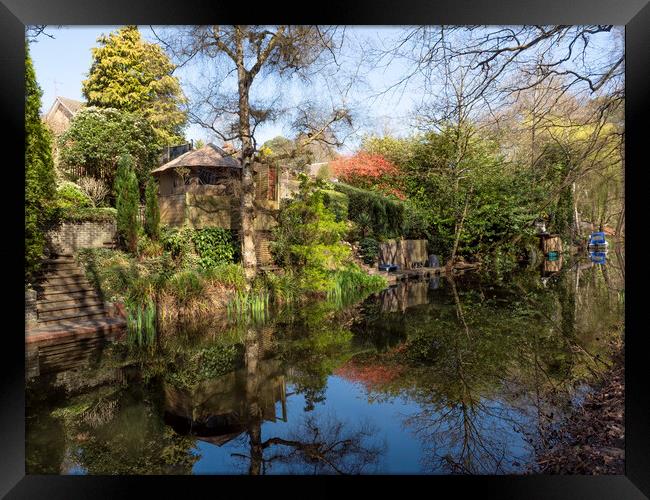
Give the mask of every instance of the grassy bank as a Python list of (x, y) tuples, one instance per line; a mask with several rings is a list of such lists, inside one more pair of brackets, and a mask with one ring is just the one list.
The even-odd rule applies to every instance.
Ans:
[(221, 320), (223, 324), (235, 321), (265, 321), (272, 307), (289, 304), (294, 305), (321, 299), (344, 303), (351, 297), (360, 297), (384, 288), (388, 285), (383, 277), (369, 275), (355, 263), (348, 263), (343, 268), (327, 272), (324, 288), (321, 280), (316, 288), (306, 275), (287, 270), (258, 274), (254, 280), (247, 283), (242, 265), (234, 263), (220, 263), (204, 268), (196, 258), (175, 259), (170, 252), (163, 252), (158, 255), (141, 255), (137, 257), (123, 251), (106, 249), (83, 249), (77, 256), (89, 279), (107, 301), (124, 303), (130, 341), (138, 346), (154, 343), (155, 332), (163, 333), (173, 330), (178, 323), (202, 322), (208, 318)]

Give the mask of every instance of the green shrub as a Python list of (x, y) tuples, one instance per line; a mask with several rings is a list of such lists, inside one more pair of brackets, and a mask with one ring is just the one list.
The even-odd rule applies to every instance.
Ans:
[(204, 270), (203, 275), (206, 280), (217, 282), (225, 286), (230, 286), (238, 288), (244, 288), (246, 285), (246, 278), (243, 268), (238, 264), (221, 264)]
[(199, 297), (204, 290), (205, 284), (202, 278), (198, 273), (191, 271), (180, 271), (172, 276), (167, 283), (167, 290), (174, 295), (180, 304), (185, 304), (191, 299)]
[(337, 222), (348, 220), (348, 196), (343, 193), (333, 190), (322, 190), (324, 203), (326, 207), (334, 213)]
[(430, 227), (433, 225), (428, 220), (427, 213), (425, 210), (421, 209), (410, 203), (405, 203), (404, 210), (402, 233), (403, 236), (408, 239), (428, 239), (430, 242), (433, 238)]
[(117, 230), (120, 240), (131, 253), (137, 252), (137, 240), (140, 229), (140, 225), (138, 217), (139, 207), (139, 189), (138, 182), (133, 165), (133, 158), (128, 154), (120, 157), (118, 164), (118, 169), (114, 186), (116, 198), (117, 220)]
[(137, 252), (140, 257), (154, 257), (162, 255), (163, 251), (162, 245), (159, 241), (155, 241), (146, 235), (138, 239)]
[(363, 238), (359, 243), (360, 248), (363, 262), (369, 265), (372, 265), (376, 263), (379, 255), (379, 243), (373, 238)]
[(158, 202), (158, 184), (151, 176), (148, 180), (145, 192), (145, 221), (144, 225), (145, 233), (154, 241), (158, 240), (160, 235), (160, 214)]
[(59, 221), (64, 222), (115, 222), (117, 215), (117, 209), (109, 207), (93, 208), (79, 208), (70, 206), (72, 207), (62, 208), (60, 207), (57, 211)]
[(378, 239), (383, 239), (401, 236), (404, 220), (404, 203), (391, 199), (374, 192), (350, 186), (343, 183), (335, 183), (334, 189), (348, 196), (348, 217), (359, 226), (365, 236), (371, 235)]
[(188, 227), (183, 229), (163, 227), (160, 236), (160, 240), (165, 250), (171, 253), (172, 257), (176, 259), (181, 258), (185, 254), (190, 252), (193, 250), (193, 246), (191, 238), (191, 231)]
[(200, 265), (204, 268), (208, 268), (223, 264), (233, 263), (235, 255), (235, 247), (233, 243), (232, 233), (230, 230), (219, 227), (211, 227), (193, 230), (192, 239), (196, 252), (200, 259)]
[(33, 65), (29, 52), (29, 43), (25, 44), (25, 193), (25, 279), (28, 283), (39, 269), (46, 241), (45, 234), (52, 217), (52, 203), (55, 198), (55, 176), (51, 144), (52, 137), (40, 115), (42, 91), (38, 85)]
[(92, 199), (84, 192), (83, 192), (79, 186), (71, 182), (66, 181), (59, 185), (56, 192), (56, 206), (63, 208), (88, 208), (94, 206)]

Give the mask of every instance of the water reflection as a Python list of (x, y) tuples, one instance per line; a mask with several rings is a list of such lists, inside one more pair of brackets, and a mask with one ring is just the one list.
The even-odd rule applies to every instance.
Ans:
[(606, 344), (620, 333), (623, 323), (624, 281), (622, 250), (600, 265), (585, 257), (557, 271), (542, 266), (541, 275), (535, 268), (500, 277), (475, 274), (404, 283), (357, 303), (319, 303), (279, 314), (264, 326), (207, 329), (202, 335), (176, 335), (165, 338), (154, 354), (139, 355), (118, 344), (96, 349), (83, 366), (66, 364), (56, 371), (56, 358), (41, 354), (38, 364), (28, 386), (27, 465), (28, 473), (155, 474), (220, 473), (344, 473), (410, 472), (490, 474), (523, 472), (533, 461), (535, 450), (553, 445), (551, 429), (578, 391), (579, 384), (607, 365)]

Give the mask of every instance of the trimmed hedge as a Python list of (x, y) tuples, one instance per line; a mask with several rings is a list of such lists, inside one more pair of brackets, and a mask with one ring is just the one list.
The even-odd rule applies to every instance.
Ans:
[(402, 235), (404, 223), (404, 204), (398, 201), (393, 200), (374, 192), (357, 188), (343, 183), (335, 183), (333, 189), (348, 196), (348, 215), (349, 219), (361, 225), (369, 228), (372, 235), (378, 239), (384, 239), (398, 237)]
[(341, 192), (333, 190), (320, 190), (323, 194), (323, 199), (325, 206), (335, 214), (336, 221), (339, 222), (344, 221), (348, 219), (348, 214), (349, 200), (347, 195)]
[(112, 222), (116, 221), (117, 209), (108, 207), (92, 208), (62, 207), (57, 210), (57, 219), (61, 222), (74, 222), (78, 223), (85, 222)]

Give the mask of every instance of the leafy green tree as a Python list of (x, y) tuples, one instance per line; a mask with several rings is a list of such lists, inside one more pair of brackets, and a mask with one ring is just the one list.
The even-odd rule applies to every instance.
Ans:
[(139, 202), (139, 195), (138, 182), (133, 167), (133, 159), (128, 155), (123, 155), (119, 160), (118, 165), (118, 169), (115, 181), (115, 191), (117, 215), (117, 230), (120, 238), (125, 246), (130, 252), (135, 253), (137, 249), (137, 242), (140, 226), (138, 218)]
[(285, 267), (293, 269), (300, 274), (306, 288), (316, 291), (325, 291), (331, 287), (333, 272), (341, 268), (351, 254), (350, 248), (340, 242), (347, 229), (345, 222), (337, 222), (335, 214), (325, 207), (322, 192), (303, 175), (300, 190), (295, 200), (282, 209), (279, 215), (279, 224), (275, 231), (275, 240), (271, 246), (277, 261)]
[[(470, 130), (459, 134), (457, 126), (451, 125), (438, 132), (431, 132), (405, 139), (383, 138), (366, 138), (363, 145), (371, 153), (384, 155), (398, 166), (400, 173), (400, 186), (407, 198), (408, 213), (413, 215), (405, 225), (407, 232), (429, 236), (430, 251), (448, 258), (453, 255), (483, 254), (494, 251), (503, 243), (525, 230), (525, 223), (537, 216), (533, 205), (540, 197), (539, 185), (531, 184), (528, 172), (519, 170), (504, 159), (496, 142), (489, 140)], [(462, 156), (457, 152), (462, 145)]]
[(93, 60), (88, 79), (82, 82), (82, 89), (89, 105), (142, 114), (152, 126), (161, 145), (178, 144), (184, 141), (182, 131), (187, 119), (186, 112), (181, 109), (186, 100), (184, 96), (178, 79), (172, 73), (175, 67), (159, 45), (145, 42), (142, 38), (137, 26), (126, 26), (116, 31), (98, 38), (100, 46), (92, 49)]
[(70, 177), (74, 177), (80, 166), (85, 171), (85, 175), (102, 180), (109, 186), (113, 186), (119, 158), (126, 154), (131, 155), (139, 182), (143, 187), (152, 169), (157, 166), (160, 150), (153, 128), (141, 115), (119, 111), (111, 108), (103, 109), (95, 107), (88, 107), (79, 111), (72, 121), (70, 128), (59, 138), (60, 154), (60, 164), (62, 171)]
[(37, 83), (35, 73), (29, 52), (29, 48), (26, 44), (25, 69), (26, 73), (25, 130), (25, 276), (28, 281), (38, 269), (45, 245), (45, 229), (52, 215), (52, 202), (55, 196), (55, 175), (51, 147), (51, 136), (42, 121), (39, 114), (42, 92)]
[(158, 240), (160, 235), (160, 214), (158, 202), (158, 184), (151, 176), (147, 183), (145, 194), (145, 232), (152, 240)]

